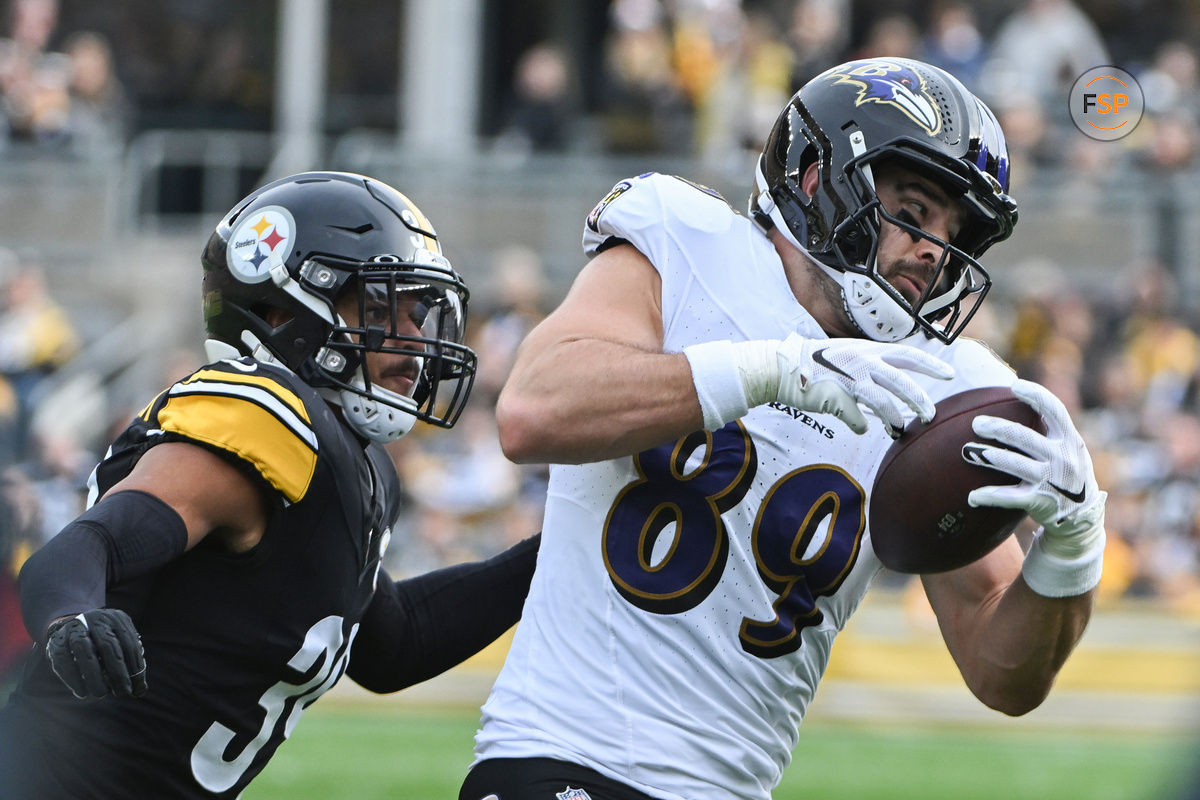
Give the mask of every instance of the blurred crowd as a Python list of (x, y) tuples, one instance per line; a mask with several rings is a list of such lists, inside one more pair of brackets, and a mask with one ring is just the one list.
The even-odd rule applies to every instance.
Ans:
[(10, 6), (9, 37), (0, 41), (0, 145), (28, 144), (44, 150), (90, 157), (113, 157), (125, 145), (130, 111), (124, 88), (118, 78), (111, 44), (104, 36), (92, 31), (78, 31), (66, 36), (56, 48), (49, 46), (58, 29), (59, 0), (13, 0)]
[[(567, 152), (584, 146), (615, 154), (642, 153), (692, 157), (700, 167), (748, 186), (747, 154), (757, 152), (776, 114), (793, 90), (821, 70), (848, 57), (911, 56), (947, 67), (990, 103), (1000, 116), (1012, 150), (1016, 195), (1045, 176), (1068, 176), (1073, 199), (1096, 201), (1114, 165), (1166, 183), (1196, 168), (1200, 126), (1200, 10), (1167, 21), (1152, 16), (1172, 3), (1149, 4), (1120, 31), (1121, 18), (1092, 13), (1070, 0), (891, 3), (885, 15), (855, 0), (612, 0), (594, 99), (584, 103), (580, 70), (564, 47), (550, 40), (533, 44), (515, 63), (508, 109), (491, 137), (496, 148), (524, 152)], [(1073, 409), (1093, 452), (1101, 485), (1110, 492), (1103, 600), (1146, 598), (1191, 615), (1200, 615), (1200, 307), (1183, 278), (1196, 271), (1195, 253), (1166, 250), (1112, 270), (1120, 282), (1079, 282), (1044, 261), (991, 266), (997, 285), (969, 331), (992, 344), (1023, 376), (1046, 383)], [(538, 529), (545, 490), (545, 466), (516, 466), (503, 458), (494, 428), (494, 403), (520, 340), (559, 299), (538, 252), (516, 244), (496, 248), (483, 282), (473, 281), (472, 338), (482, 369), (469, 410), (450, 434), (414, 434), (391, 446), (410, 500), (388, 556), (395, 574), (408, 574), (494, 552)], [(118, 408), (104, 426), (71, 427), (60, 410), (73, 406), (63, 370), (87, 355), (69, 314), (50, 295), (40, 254), (7, 250), (0, 241), (0, 687), (20, 626), (14, 626), (13, 577), (23, 558), (82, 510), (90, 467), (137, 408)], [(58, 29), (59, 0), (10, 0), (7, 37), (0, 40), (0, 148), (30, 147), (70, 157), (111, 157), (128, 144), (137, 103), (148, 95), (124, 88), (120, 55), (99, 31)], [(1093, 65), (1116, 62), (1138, 77), (1146, 96), (1146, 117), (1132, 135), (1116, 143), (1098, 143), (1075, 131), (1064, 101), (1074, 78)], [(232, 33), (216, 51), (205, 98), (262, 97), (261, 78), (244, 85), (244, 54)], [(202, 362), (199, 351), (163, 357), (166, 383)]]
[[(852, 0), (612, 0), (593, 115), (580, 120), (578, 90), (568, 53), (548, 42), (535, 45), (516, 63), (511, 111), (504, 136), (523, 139), (533, 150), (562, 151), (577, 143), (612, 153), (664, 153), (694, 157), (710, 171), (742, 171), (748, 153), (757, 152), (779, 109), (798, 87), (831, 65), (850, 59), (885, 55), (916, 58), (949, 69), (997, 112), (1010, 142), (1017, 180), (1031, 180), (1040, 166), (1067, 164), (1078, 170), (1102, 171), (1125, 159), (1161, 170), (1194, 165), (1200, 118), (1200, 72), (1197, 68), (1197, 46), (1200, 42), (1200, 6), (1167, 2), (1079, 3), (1068, 0), (1025, 0), (1019, 3), (934, 1), (889, 3), (887, 8)], [(1066, 100), (1074, 80), (1092, 66), (1117, 63), (1137, 77), (1145, 93), (1147, 115), (1134, 133), (1117, 146), (1105, 147), (1079, 134), (1071, 120)], [(1104, 11), (1091, 16), (1085, 6)]]

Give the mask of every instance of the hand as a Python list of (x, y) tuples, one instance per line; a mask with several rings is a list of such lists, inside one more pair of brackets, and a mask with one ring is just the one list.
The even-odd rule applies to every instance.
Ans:
[(139, 697), (147, 691), (146, 668), (141, 639), (130, 618), (124, 611), (110, 608), (99, 608), (53, 622), (47, 630), (46, 652), (52, 670), (77, 698), (100, 698), (110, 693), (120, 697)]
[(1062, 559), (1073, 560), (1088, 554), (1094, 547), (1103, 546), (1106, 493), (1099, 490), (1089, 453), (1066, 408), (1050, 391), (1035, 383), (1019, 379), (1012, 387), (1013, 393), (1043, 417), (1048, 432), (1044, 435), (1014, 422), (986, 415), (977, 416), (972, 425), (976, 434), (1005, 446), (1000, 447), (982, 443), (971, 443), (994, 468), (1018, 478), (1020, 483), (1010, 486), (989, 486), (976, 489), (968, 495), (970, 506), (991, 506), (1023, 509), (1044, 528), (1044, 546), (1048, 553)]
[(935, 406), (928, 395), (904, 370), (911, 371), (940, 379), (951, 379), (954, 374), (953, 368), (939, 358), (910, 346), (875, 342), (862, 339), (809, 339), (793, 334), (780, 344), (776, 352), (780, 377), (776, 400), (796, 408), (819, 413), (830, 413), (840, 418), (857, 434), (867, 431), (867, 421), (858, 404), (866, 406), (883, 422), (890, 436), (897, 437), (903, 429), (905, 421), (901, 403), (909, 407), (924, 421), (932, 420)]

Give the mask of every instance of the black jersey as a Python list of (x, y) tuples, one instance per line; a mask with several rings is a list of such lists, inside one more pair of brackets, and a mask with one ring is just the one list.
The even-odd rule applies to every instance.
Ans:
[(315, 391), (286, 370), (244, 359), (210, 364), (161, 393), (118, 438), (93, 476), (101, 494), (127, 474), (145, 451), (163, 441), (185, 441), (205, 446), (231, 459), (267, 488), (275, 503), (263, 540), (249, 552), (234, 554), (207, 540), (155, 573), (109, 587), (107, 605), (128, 612), (144, 640), (150, 690), (142, 698), (80, 701), (51, 673), (43, 653), (32, 658), (8, 706), (0, 711), (0, 783), (20, 774), (36, 799), (235, 797), (261, 769), (305, 710), (346, 672), (351, 643), (372, 597), (382, 554), (398, 511), (399, 484), (394, 467), (381, 446), (361, 442)]

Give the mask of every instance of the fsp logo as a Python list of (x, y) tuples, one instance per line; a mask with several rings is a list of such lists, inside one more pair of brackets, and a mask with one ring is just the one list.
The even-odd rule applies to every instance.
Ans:
[(1139, 124), (1144, 108), (1144, 97), (1140, 86), (1132, 75), (1122, 69), (1111, 66), (1093, 67), (1078, 78), (1072, 88), (1069, 99), (1071, 117), (1076, 126), (1089, 137), (1103, 141), (1114, 141), (1127, 135)]

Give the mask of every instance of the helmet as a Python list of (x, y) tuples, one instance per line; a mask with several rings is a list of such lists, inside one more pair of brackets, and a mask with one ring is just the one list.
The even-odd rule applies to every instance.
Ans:
[[(1009, 164), (1004, 136), (991, 110), (948, 72), (918, 61), (894, 57), (848, 62), (824, 72), (801, 88), (779, 115), (758, 162), (755, 191), (750, 198), (750, 214), (763, 228), (775, 227), (840, 283), (847, 313), (864, 335), (878, 341), (898, 341), (918, 329), (946, 343), (963, 330), (992, 284), (978, 258), (989, 246), (1010, 236), (1017, 217), (1016, 203), (1008, 196)], [(942, 241), (882, 209), (875, 191), (871, 166), (893, 160), (932, 179), (956, 199), (967, 213), (964, 225), (951, 242)], [(880, 218), (944, 248), (936, 272), (921, 297), (912, 304), (876, 272)], [(811, 198), (800, 188), (806, 169), (817, 163), (820, 183)]]
[[(434, 228), (413, 202), (392, 187), (366, 176), (335, 172), (310, 172), (284, 178), (262, 187), (237, 204), (217, 226), (202, 253), (204, 306), (209, 359), (247, 357), (284, 366), (342, 409), (343, 418), (360, 436), (383, 443), (401, 437), (419, 419), (444, 427), (452, 427), (466, 403), (474, 378), (477, 356), (463, 344), (469, 291), (442, 253)], [(373, 380), (366, 358), (368, 351), (408, 356), (413, 379), (407, 394), (392, 391)], [(348, 297), (357, 297), (358, 317), (347, 322), (336, 309)]]

